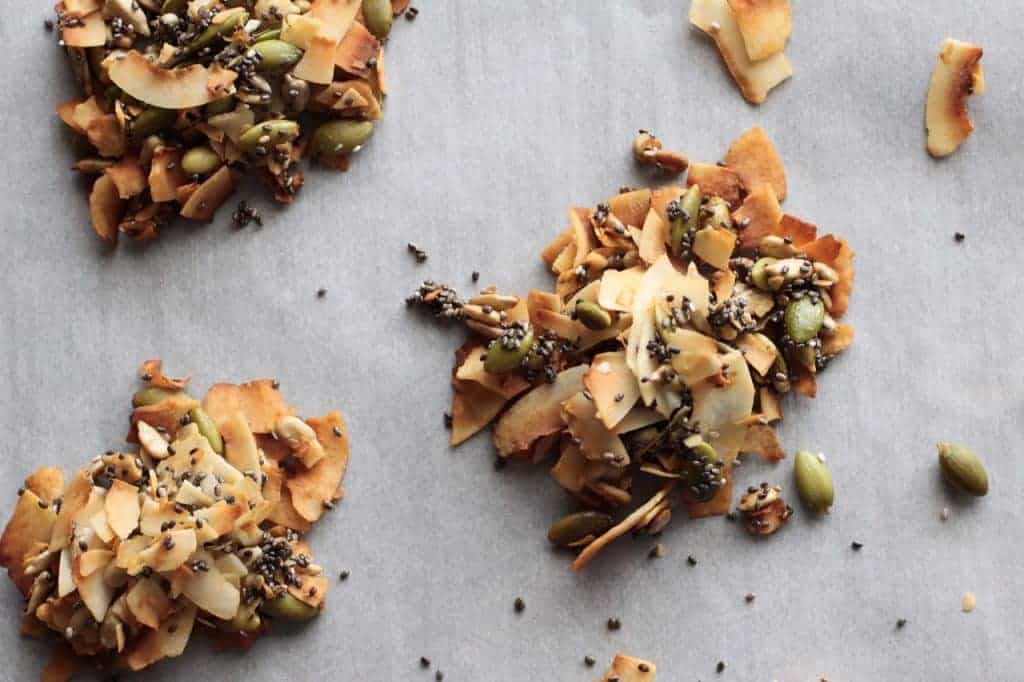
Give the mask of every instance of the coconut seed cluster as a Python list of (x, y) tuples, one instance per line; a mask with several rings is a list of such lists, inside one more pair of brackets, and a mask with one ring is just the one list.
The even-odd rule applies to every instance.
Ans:
[(213, 386), (202, 403), (185, 393), (187, 381), (163, 376), (158, 360), (143, 365), (144, 386), (134, 396), (128, 441), (138, 446), (97, 456), (66, 485), (60, 469), (44, 467), (28, 478), (0, 542), (0, 561), (26, 599), (24, 629), (37, 635), (52, 630), (78, 655), (96, 657), (104, 666), (140, 670), (164, 658), (180, 655), (197, 625), (242, 639), (253, 639), (264, 633), (273, 619), (303, 621), (315, 617), (323, 607), (328, 583), (303, 536), (339, 497), (348, 457), (347, 435), (339, 413), (301, 421), (281, 398), (273, 380)]
[[(450, 440), (455, 446), (494, 422), (494, 443), (501, 458), (541, 462), (554, 455), (551, 474), (579, 508), (551, 526), (550, 541), (578, 552), (573, 568), (580, 571), (607, 544), (628, 533), (660, 534), (680, 505), (691, 518), (726, 513), (731, 508), (733, 471), (740, 453), (755, 453), (775, 462), (786, 456), (771, 425), (782, 418), (782, 395), (816, 396), (818, 375), (853, 342), (853, 328), (839, 321), (847, 310), (854, 280), (853, 253), (847, 242), (781, 210), (787, 191), (785, 170), (774, 146), (762, 129), (753, 127), (734, 141), (721, 164), (687, 163), (685, 185), (623, 190), (592, 208), (570, 208), (568, 227), (541, 252), (556, 279), (553, 291), (532, 290), (527, 296), (500, 295), (491, 287), (464, 304), (453, 289), (426, 282), (412, 299), (442, 315), (463, 320), (472, 335), (456, 354)], [(747, 513), (748, 529), (763, 536), (780, 528), (791, 512), (774, 488), (764, 494), (779, 502)], [(634, 152), (655, 146), (645, 137), (634, 142)], [(637, 500), (638, 491), (652, 489), (657, 493)]]
[(56, 6), (60, 39), (83, 90), (83, 97), (58, 104), (57, 113), (66, 124), (88, 142), (90, 153), (76, 162), (76, 170), (95, 177), (88, 201), (93, 228), (103, 240), (114, 244), (122, 233), (136, 240), (152, 240), (175, 215), (198, 221), (212, 221), (218, 208), (234, 193), (241, 172), (248, 169), (263, 179), (275, 201), (290, 204), (304, 183), (299, 161), (309, 155), (325, 167), (346, 171), (350, 157), (370, 139), (387, 93), (383, 54), (394, 16), (406, 11), (406, 0), (160, 0), (64, 0)]

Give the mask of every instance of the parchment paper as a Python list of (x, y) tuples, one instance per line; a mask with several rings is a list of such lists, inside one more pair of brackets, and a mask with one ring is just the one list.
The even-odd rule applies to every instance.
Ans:
[[(397, 21), (388, 53), (392, 89), (385, 120), (347, 175), (314, 170), (296, 205), (284, 211), (246, 195), (265, 214), (264, 228), (231, 231), (229, 204), (210, 226), (176, 225), (153, 245), (105, 251), (89, 228), (85, 182), (70, 173), (72, 136), (52, 114), (55, 103), (75, 94), (53, 36), (42, 29), (49, 3), (10, 3), (1, 26), (7, 95), (0, 102), (0, 232), (3, 256), (0, 311), (0, 497), (6, 510), (23, 478), (41, 464), (60, 463), (71, 471), (102, 450), (122, 444), (138, 363), (160, 355), (170, 372), (191, 373), (200, 391), (213, 382), (273, 376), (303, 414), (343, 408), (354, 436), (345, 500), (312, 534), (317, 559), (332, 573), (351, 570), (349, 581), (333, 585), (327, 612), (307, 627), (270, 636), (247, 654), (217, 653), (204, 643), (144, 674), (149, 680), (428, 680), (418, 660), (427, 655), (448, 681), (594, 680), (582, 657), (592, 654), (602, 668), (618, 650), (655, 660), (662, 680), (1020, 680), (1020, 643), (1024, 636), (1022, 481), (1024, 327), (1019, 309), (1022, 193), (1020, 12), (1018, 2), (797, 2), (789, 51), (796, 74), (757, 109), (743, 102), (711, 42), (686, 25), (683, 0), (425, 2), (415, 22)], [(440, 329), (406, 310), (403, 298), (428, 276), (471, 290), (470, 271), (507, 292), (549, 285), (538, 251), (564, 225), (569, 205), (594, 205), (623, 185), (657, 182), (632, 164), (628, 146), (637, 127), (649, 128), (694, 160), (717, 161), (735, 136), (754, 123), (765, 126), (787, 163), (790, 191), (786, 210), (848, 237), (859, 255), (851, 319), (858, 329), (855, 346), (823, 374), (818, 400), (787, 400), (782, 443), (826, 452), (837, 481), (837, 504), (829, 518), (815, 520), (801, 510), (780, 535), (756, 542), (724, 519), (673, 522), (662, 538), (668, 554), (657, 562), (646, 559), (651, 540), (621, 541), (579, 577), (546, 545), (546, 526), (572, 506), (541, 467), (496, 471), (487, 435), (451, 452), (443, 425), (451, 358), (462, 331)], [(982, 44), (989, 91), (969, 104), (978, 130), (953, 158), (933, 162), (924, 150), (923, 111), (926, 87), (940, 45), (948, 35)], [(986, 458), (992, 483), (987, 499), (962, 504), (938, 480), (934, 443), (942, 438), (967, 442)], [(50, 648), (16, 635), (21, 600), (6, 579), (0, 589), (0, 679), (35, 680)], [(792, 492), (791, 459), (775, 467), (753, 463), (738, 470), (739, 483), (780, 482)], [(421, 266), (405, 250), (410, 239), (430, 252)], [(963, 592), (977, 594), (977, 611), (960, 613)], [(608, 617), (621, 618), (621, 631), (606, 631)]]

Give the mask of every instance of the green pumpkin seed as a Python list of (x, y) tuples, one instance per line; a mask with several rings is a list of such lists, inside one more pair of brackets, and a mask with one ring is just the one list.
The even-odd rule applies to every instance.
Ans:
[(260, 56), (260, 60), (256, 67), (257, 72), (271, 72), (286, 69), (291, 67), (300, 61), (304, 53), (301, 49), (287, 42), (277, 39), (268, 39), (254, 44), (251, 49)]
[(161, 7), (161, 14), (181, 14), (187, 10), (187, 0), (165, 0)]
[(490, 343), (487, 349), (484, 364), (485, 371), (493, 374), (510, 373), (520, 368), (524, 359), (528, 356), (533, 345), (534, 337), (532, 331), (527, 331), (513, 348), (507, 348), (503, 342), (503, 337), (496, 339)]
[(225, 12), (232, 12), (221, 23), (209, 25), (205, 30), (184, 47), (175, 57), (175, 63), (179, 62), (184, 58), (210, 45), (220, 37), (230, 36), (237, 28), (244, 25), (248, 20), (249, 16), (248, 12), (241, 8), (235, 8)]
[(311, 143), (312, 153), (317, 157), (337, 158), (356, 151), (370, 138), (373, 132), (373, 124), (368, 121), (344, 120), (335, 120), (324, 123), (315, 131)]
[(191, 421), (197, 425), (200, 434), (206, 438), (214, 452), (218, 454), (223, 454), (224, 450), (224, 445), (222, 437), (216, 424), (210, 416), (201, 407), (197, 407), (190, 410), (189, 415)]
[(774, 258), (766, 257), (762, 257), (757, 260), (750, 272), (750, 280), (753, 285), (759, 289), (766, 291), (771, 291), (768, 282), (769, 277), (766, 268), (778, 261)]
[(701, 442), (691, 448), (691, 450), (695, 457), (701, 457), (706, 459), (713, 464), (717, 464), (721, 463), (721, 460), (713, 446), (705, 442)]
[(394, 14), (391, 0), (363, 0), (362, 6), (362, 10), (366, 27), (377, 38), (382, 40), (387, 37), (391, 29), (394, 17)]
[(599, 305), (589, 301), (578, 300), (575, 307), (575, 316), (586, 328), (593, 330), (604, 330), (611, 326), (612, 322), (611, 314)]
[(678, 214), (670, 216), (670, 247), (673, 255), (679, 255), (681, 250), (683, 237), (687, 234), (696, 231), (699, 225), (700, 210), (702, 195), (699, 185), (692, 185), (684, 192), (678, 200)]
[(823, 457), (805, 450), (801, 450), (796, 453), (794, 463), (794, 474), (797, 491), (803, 503), (810, 509), (819, 513), (827, 513), (833, 505), (835, 496), (833, 480), (828, 466)]
[(716, 228), (732, 229), (732, 219), (728, 204), (722, 197), (712, 196), (702, 208), (698, 203), (698, 211), (705, 214), (708, 217), (701, 223), (705, 227), (710, 226)]
[(287, 591), (278, 596), (262, 603), (260, 610), (273, 617), (283, 620), (302, 622), (310, 620), (319, 614), (320, 610), (297, 599)]
[(198, 146), (188, 150), (183, 156), (181, 160), (181, 167), (188, 175), (207, 175), (218, 169), (223, 163), (220, 157), (209, 147), (205, 146)]
[(274, 28), (258, 33), (252, 37), (254, 44), (267, 40), (275, 40), (279, 39), (281, 32), (281, 28)]
[(148, 386), (137, 391), (132, 398), (132, 403), (133, 407), (141, 407), (156, 404), (167, 398), (181, 394), (181, 391), (171, 390), (153, 386)]
[(786, 308), (784, 318), (786, 331), (792, 340), (798, 343), (806, 343), (817, 336), (824, 322), (825, 310), (824, 303), (820, 299), (804, 296), (790, 302)]
[(261, 625), (261, 620), (258, 614), (254, 612), (248, 612), (244, 609), (240, 609), (234, 618), (229, 621), (222, 621), (217, 623), (218, 629), (225, 632), (252, 632), (258, 630)]
[(297, 122), (285, 119), (277, 119), (263, 122), (249, 128), (240, 136), (238, 145), (240, 149), (248, 153), (257, 153), (257, 149), (262, 149), (268, 153), (273, 146), (297, 139), (301, 131)]
[(229, 95), (213, 101), (206, 105), (206, 114), (209, 116), (214, 116), (232, 111), (235, 107), (235, 98)]
[(177, 118), (177, 112), (173, 110), (163, 109), (155, 107), (149, 107), (143, 111), (130, 122), (129, 133), (132, 140), (137, 143), (149, 136), (160, 132), (173, 125)]
[(548, 530), (548, 540), (557, 546), (566, 547), (588, 536), (596, 536), (602, 534), (612, 526), (613, 520), (608, 514), (592, 511), (585, 511), (568, 515), (558, 520)]
[(971, 449), (965, 446), (944, 442), (937, 443), (940, 469), (945, 479), (953, 486), (963, 492), (976, 496), (985, 496), (988, 491), (988, 476), (983, 463), (977, 454)]

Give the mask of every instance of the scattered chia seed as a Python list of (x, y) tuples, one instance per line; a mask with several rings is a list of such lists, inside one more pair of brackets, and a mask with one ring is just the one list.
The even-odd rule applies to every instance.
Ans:
[(235, 211), (232, 215), (232, 226), (236, 229), (241, 229), (247, 226), (253, 221), (259, 226), (263, 226), (262, 215), (255, 207), (250, 207), (245, 200), (240, 201)]
[(43, 23), (44, 29), (48, 32), (52, 32), (54, 28), (54, 22), (49, 19), (45, 19)]
[(957, 243), (963, 242), (967, 236), (963, 233), (958, 231), (954, 233), (954, 238)]
[(696, 558), (692, 555), (687, 556), (687, 563), (691, 566), (696, 566), (698, 562)]
[(720, 660), (717, 664), (716, 667), (716, 672), (720, 674), (724, 671), (726, 667), (726, 663), (725, 662)]
[(418, 263), (423, 263), (428, 259), (428, 255), (426, 251), (410, 241), (407, 245), (408, 251), (413, 254), (415, 258)]
[(316, 291), (317, 298), (321, 299), (325, 297), (327, 293), (327, 289), (325, 288), (321, 288)]
[(854, 541), (851, 544), (851, 548), (855, 551), (859, 551), (863, 546), (862, 542)]
[(606, 623), (608, 631), (617, 631), (621, 629), (621, 622), (619, 618), (609, 618)]
[(662, 543), (658, 543), (652, 547), (648, 554), (648, 559), (658, 559), (663, 557), (665, 553), (664, 545)]
[(444, 412), (444, 424), (445, 428), (450, 430), (453, 425), (453, 415), (448, 412)]
[(588, 655), (584, 657), (584, 664), (588, 667), (593, 667), (597, 661), (591, 656)]
[(906, 625), (908, 621), (903, 618), (901, 618), (897, 620), (896, 625), (897, 629), (903, 629)]
[(525, 609), (525, 603), (523, 599), (519, 597), (517, 597), (514, 602), (514, 608), (517, 613), (522, 613)]
[(424, 668), (429, 668), (431, 664), (431, 663), (430, 659), (424, 656), (421, 656), (420, 661), (420, 666)]
[(480, 277), (480, 273), (479, 272), (474, 270), (471, 275), (471, 279), (474, 283), (478, 282)]
[(348, 579), (350, 574), (349, 571), (345, 570), (340, 572), (339, 577), (339, 581), (343, 582), (347, 580)]
[(405, 13), (405, 18), (409, 21), (414, 21), (419, 14), (419, 10), (415, 7), (409, 6)]
[(504, 458), (499, 456), (495, 459), (494, 464), (494, 469), (497, 471), (501, 471), (505, 469), (508, 461)]
[(439, 670), (435, 673), (435, 681), (440, 682), (445, 679), (444, 678), (444, 673)]
[(745, 596), (745, 600), (748, 604), (753, 602), (757, 596), (753, 593), (747, 593)]

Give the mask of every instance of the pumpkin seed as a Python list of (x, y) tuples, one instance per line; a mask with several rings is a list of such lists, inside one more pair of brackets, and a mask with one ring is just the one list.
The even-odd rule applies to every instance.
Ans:
[(985, 496), (988, 491), (988, 478), (986, 470), (981, 460), (973, 450), (965, 446), (944, 442), (937, 443), (940, 468), (943, 475), (948, 482), (960, 491), (976, 496)]
[(274, 40), (279, 39), (281, 32), (281, 28), (277, 28), (271, 29), (259, 33), (253, 36), (253, 44), (268, 40)]
[(165, 0), (161, 7), (161, 14), (182, 14), (187, 8), (187, 0)]
[(827, 513), (834, 503), (834, 484), (829, 468), (823, 457), (805, 450), (798, 450), (795, 456), (794, 465), (794, 474), (797, 491), (803, 503), (812, 510), (819, 513)]
[(515, 343), (506, 343), (508, 332), (491, 342), (488, 346), (484, 363), (484, 368), (488, 373), (496, 374), (513, 372), (520, 368), (524, 359), (528, 356), (533, 345), (534, 337), (532, 331), (527, 330), (520, 338), (515, 339)]
[(304, 53), (301, 49), (287, 42), (277, 39), (267, 39), (254, 44), (251, 49), (260, 56), (260, 60), (256, 67), (257, 72), (269, 72), (283, 70), (291, 67), (300, 61)]
[(699, 185), (692, 185), (684, 192), (678, 200), (678, 205), (670, 217), (670, 242), (671, 250), (674, 255), (679, 255), (682, 245), (683, 237), (688, 233), (694, 232), (699, 225), (699, 218), (702, 195)]
[(817, 336), (824, 322), (825, 308), (820, 299), (804, 296), (790, 302), (786, 308), (784, 318), (786, 331), (792, 340), (798, 343), (806, 343)]
[(612, 322), (611, 314), (599, 305), (589, 301), (578, 300), (575, 309), (575, 316), (586, 328), (593, 330), (601, 330), (606, 329), (611, 326)]
[(558, 520), (548, 530), (548, 540), (559, 547), (567, 547), (589, 535), (596, 536), (602, 534), (612, 526), (612, 519), (608, 514), (592, 511), (585, 511), (571, 514)]
[(244, 25), (249, 17), (248, 12), (241, 8), (236, 8), (224, 11), (231, 13), (219, 23), (210, 25), (200, 34), (184, 47), (176, 56), (174, 61), (177, 62), (190, 55), (212, 44), (218, 37), (229, 36), (239, 27)]
[(768, 267), (776, 262), (776, 258), (766, 257), (762, 257), (757, 260), (750, 272), (750, 279), (752, 284), (759, 289), (766, 291), (771, 291), (768, 282), (769, 277), (767, 271)]
[(368, 121), (344, 120), (335, 120), (324, 123), (315, 131), (311, 143), (312, 151), (315, 157), (337, 158), (357, 151), (371, 136), (373, 132), (373, 124)]
[(223, 163), (219, 156), (210, 147), (203, 145), (188, 150), (183, 156), (181, 160), (181, 167), (188, 175), (207, 175), (218, 169)]
[(362, 10), (366, 27), (377, 38), (382, 40), (387, 37), (392, 27), (394, 16), (393, 8), (391, 0), (363, 0), (362, 6)]
[[(299, 123), (285, 119), (275, 119), (266, 121), (248, 128), (240, 137), (238, 144), (239, 148), (248, 153), (263, 155), (269, 152), (272, 146), (293, 141), (298, 138), (300, 132)], [(260, 149), (264, 152), (256, 151)]]
[(156, 404), (167, 398), (178, 395), (182, 392), (151, 386), (139, 389), (132, 397), (132, 403), (133, 407), (141, 407)]
[(200, 407), (196, 407), (190, 410), (189, 415), (191, 421), (197, 425), (200, 435), (204, 436), (210, 444), (213, 451), (219, 454), (223, 454), (224, 450), (224, 445), (222, 437), (216, 424), (210, 416)]
[(176, 121), (177, 111), (155, 107), (149, 107), (144, 110), (130, 122), (129, 133), (133, 141), (138, 142), (149, 136), (160, 132), (171, 126)]
[(229, 95), (213, 101), (206, 105), (206, 113), (209, 117), (231, 112), (235, 107), (235, 101), (234, 97)]
[(797, 250), (791, 241), (777, 235), (768, 235), (761, 239), (759, 247), (759, 251), (763, 256), (777, 258), (789, 258), (797, 254)]
[(310, 620), (319, 614), (319, 610), (297, 599), (287, 591), (278, 596), (262, 603), (260, 610), (273, 617), (285, 620), (301, 622)]

